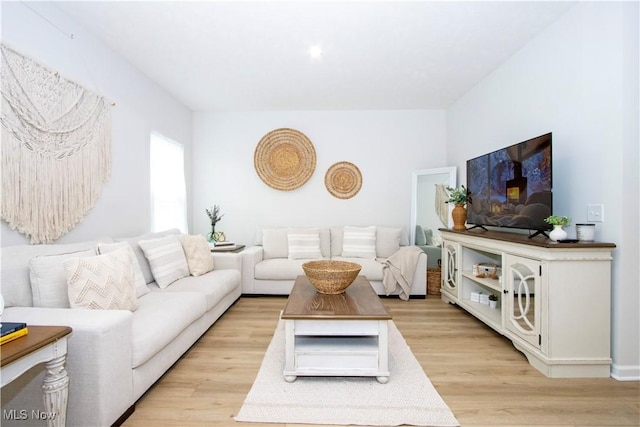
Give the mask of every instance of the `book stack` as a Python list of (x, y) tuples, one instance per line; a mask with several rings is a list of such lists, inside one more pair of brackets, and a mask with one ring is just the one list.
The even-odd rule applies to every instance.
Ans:
[(28, 334), (28, 329), (26, 323), (4, 322), (1, 325), (0, 345), (1, 345)]
[(480, 296), (480, 300), (479, 302), (483, 304), (488, 305), (489, 303), (489, 294), (483, 293), (482, 292)]
[(482, 294), (482, 292), (471, 292), (470, 299), (473, 302), (480, 302)]
[(481, 291), (477, 292), (471, 292), (470, 299), (472, 302), (476, 302), (488, 305), (489, 303), (489, 295), (488, 293), (484, 293)]

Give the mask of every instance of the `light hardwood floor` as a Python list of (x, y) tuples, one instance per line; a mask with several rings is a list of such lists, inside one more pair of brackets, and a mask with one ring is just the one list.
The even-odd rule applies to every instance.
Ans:
[[(432, 383), (463, 426), (640, 426), (640, 382), (619, 382), (613, 379), (549, 379), (530, 366), (524, 356), (514, 348), (509, 341), (457, 307), (442, 302), (438, 297), (430, 296), (424, 300), (401, 301), (393, 298), (383, 298), (383, 302)], [(138, 402), (134, 413), (123, 425), (128, 427), (149, 426), (260, 426), (255, 423), (237, 423), (233, 418), (251, 387), (275, 328), (279, 313), (287, 300), (283, 297), (243, 297), (226, 313), (211, 328)], [(264, 424), (264, 426), (278, 427), (286, 424)]]

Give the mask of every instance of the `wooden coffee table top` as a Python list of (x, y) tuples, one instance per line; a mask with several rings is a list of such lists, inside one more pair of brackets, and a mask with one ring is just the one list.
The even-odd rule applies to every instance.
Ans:
[(305, 275), (299, 275), (296, 280), (281, 317), (282, 319), (307, 320), (320, 319), (345, 320), (388, 320), (392, 318), (380, 300), (378, 296), (365, 276), (358, 276), (354, 282), (346, 289), (345, 293), (336, 295), (319, 294)]

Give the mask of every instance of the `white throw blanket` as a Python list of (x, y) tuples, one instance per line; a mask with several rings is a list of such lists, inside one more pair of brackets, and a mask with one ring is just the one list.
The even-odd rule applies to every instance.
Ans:
[(420, 254), (424, 253), (418, 246), (406, 246), (401, 248), (387, 259), (383, 266), (383, 284), (388, 295), (395, 291), (396, 287), (400, 285), (400, 290), (399, 295), (402, 300), (408, 300), (411, 286)]

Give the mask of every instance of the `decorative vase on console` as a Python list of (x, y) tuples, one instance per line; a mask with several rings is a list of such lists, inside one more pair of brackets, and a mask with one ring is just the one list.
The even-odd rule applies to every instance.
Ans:
[(207, 236), (207, 240), (214, 243), (224, 239), (224, 234), (220, 232), (216, 232), (215, 229), (217, 222), (219, 222), (224, 215), (224, 214), (220, 215), (220, 208), (218, 205), (214, 205), (214, 207), (210, 209), (205, 209), (205, 213), (206, 212), (210, 220), (211, 228), (211, 232)]
[(465, 207), (467, 203), (471, 204), (471, 195), (464, 185), (457, 188), (447, 187), (447, 191), (449, 192), (449, 199), (446, 203), (453, 203), (455, 206), (452, 211), (452, 217), (454, 225), (452, 230), (465, 231), (466, 227), (465, 225), (467, 217), (467, 211)]
[(465, 227), (467, 216), (467, 211), (463, 204), (456, 204), (452, 211), (452, 217), (454, 225), (452, 230), (458, 230), (462, 231), (466, 230), (466, 225)]
[(549, 238), (554, 241), (563, 240), (567, 238), (567, 233), (562, 227), (568, 224), (571, 220), (569, 217), (565, 216), (552, 215), (544, 219), (545, 222), (554, 226), (553, 230), (549, 234)]
[(557, 241), (566, 239), (568, 234), (567, 233), (562, 227), (562, 225), (554, 225), (554, 226), (553, 230), (549, 233), (549, 238), (554, 241)]

